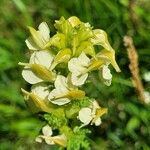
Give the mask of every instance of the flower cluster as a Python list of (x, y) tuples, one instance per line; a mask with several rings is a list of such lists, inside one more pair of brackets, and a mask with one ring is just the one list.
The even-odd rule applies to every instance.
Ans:
[[(45, 112), (43, 116), (47, 122), (47, 123), (42, 130), (43, 135), (39, 135), (36, 139), (37, 142), (42, 142), (44, 139), (46, 143), (51, 145), (56, 144), (60, 145), (64, 147), (69, 147), (69, 139), (71, 139), (76, 132), (75, 128), (79, 127), (78, 131), (88, 125), (95, 125), (97, 126), (101, 124), (101, 116), (107, 112), (107, 108), (101, 108), (96, 100), (91, 99), (87, 97), (82, 85), (86, 84), (89, 75), (96, 71), (100, 74), (102, 80), (108, 87), (111, 83), (112, 79), (112, 75), (109, 69), (110, 63), (118, 73), (120, 70), (115, 60), (115, 52), (108, 41), (106, 32), (100, 29), (95, 29), (88, 23), (81, 22), (77, 17), (73, 16), (66, 20), (63, 16), (59, 20), (55, 21), (56, 34), (50, 37), (50, 32), (47, 23), (43, 22), (39, 25), (38, 30), (28, 26), (31, 36), (25, 41), (31, 55), (28, 63), (19, 62), (19, 65), (24, 66), (22, 73), (23, 78), (32, 85), (29, 92), (23, 89), (22, 90), (26, 101), (35, 113)], [(58, 135), (52, 136), (52, 130), (57, 130)], [(95, 50), (95, 46), (101, 49), (98, 53)]]

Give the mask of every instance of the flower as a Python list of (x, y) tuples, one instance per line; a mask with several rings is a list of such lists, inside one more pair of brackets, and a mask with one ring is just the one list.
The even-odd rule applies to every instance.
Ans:
[(77, 86), (80, 85), (84, 84), (84, 83), (88, 76), (88, 73), (85, 72), (90, 63), (90, 59), (86, 56), (84, 52), (82, 52), (80, 56), (77, 58), (72, 58), (68, 63), (68, 68), (71, 73), (72, 73), (71, 78), (72, 83)]
[(89, 72), (93, 70), (98, 69), (104, 62), (105, 61), (97, 60), (93, 60), (95, 59), (90, 60), (85, 54), (83, 51), (80, 56), (77, 58), (72, 58), (68, 63), (68, 68), (71, 73), (71, 80), (73, 85), (78, 86), (83, 85), (85, 82), (88, 76), (88, 72)]
[(52, 128), (48, 125), (47, 125), (43, 127), (42, 130), (43, 135), (39, 135), (35, 140), (37, 140), (35, 141), (41, 143), (44, 138), (45, 142), (49, 145), (52, 145), (57, 144), (61, 146), (66, 147), (67, 143), (67, 139), (65, 135), (63, 134), (55, 136), (52, 136), (53, 132), (52, 133)]
[(111, 84), (112, 79), (112, 75), (109, 68), (108, 69), (108, 65), (104, 65), (99, 69), (100, 71), (100, 76), (102, 77), (102, 81), (103, 80), (105, 85), (110, 86)]
[(31, 50), (43, 50), (45, 49), (45, 45), (49, 42), (50, 38), (50, 31), (46, 22), (42, 22), (39, 26), (38, 28), (39, 30), (37, 31), (33, 28), (32, 27), (28, 27), (31, 34), (31, 35), (32, 36), (25, 40), (27, 47)]
[(66, 78), (65, 77), (61, 75), (57, 75), (57, 77), (54, 84), (55, 85), (55, 89), (52, 90), (49, 94), (48, 99), (53, 103), (59, 105), (63, 105), (69, 103), (71, 99), (81, 98), (85, 96), (85, 92), (80, 90), (79, 90), (69, 82), (69, 78), (70, 77)]
[(100, 29), (95, 29), (94, 31), (93, 29), (94, 36), (95, 37), (91, 38), (91, 42), (95, 45), (101, 45), (104, 49), (96, 55), (98, 56), (96, 57), (101, 57), (99, 58), (103, 57), (108, 59), (111, 63), (117, 72), (120, 72), (120, 69), (117, 63), (116, 64), (115, 56), (115, 52), (113, 48), (111, 46), (108, 41), (106, 32)]
[(106, 108), (102, 108), (98, 105), (97, 101), (93, 101), (91, 106), (90, 107), (86, 107), (82, 108), (81, 109), (79, 112), (78, 118), (83, 124), (81, 127), (88, 125), (90, 123), (91, 125), (96, 124), (94, 125), (99, 126), (101, 123), (101, 118), (100, 118), (103, 114), (107, 113), (107, 109)]
[(23, 89), (21, 89), (25, 97), (25, 100), (29, 106), (32, 110), (32, 111), (39, 112), (37, 111), (51, 112), (52, 109), (48, 103), (47, 97), (49, 93), (49, 91), (47, 85), (43, 83), (38, 83), (40, 84), (33, 85), (31, 88), (31, 92), (29, 92)]
[(22, 72), (22, 75), (25, 80), (29, 83), (31, 84), (35, 84), (37, 83), (46, 81), (47, 82), (53, 82), (55, 78), (55, 73), (53, 72), (49, 69), (51, 65), (53, 60), (53, 56), (50, 52), (45, 50), (46, 51), (39, 51), (35, 52), (31, 55), (29, 63), (21, 63), (20, 61), (19, 65), (21, 65), (25, 66)]

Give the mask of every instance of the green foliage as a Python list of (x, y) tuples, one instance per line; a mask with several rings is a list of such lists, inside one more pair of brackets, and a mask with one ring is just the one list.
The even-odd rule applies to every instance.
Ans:
[[(139, 103), (130, 79), (131, 75), (128, 69), (128, 65), (129, 63), (126, 52), (122, 39), (124, 35), (128, 32), (132, 34), (135, 45), (138, 51), (140, 71), (141, 75), (149, 70), (150, 66), (149, 60), (150, 54), (150, 45), (149, 38), (150, 40), (149, 28), (150, 20), (149, 11), (150, 5), (149, 1), (143, 0), (137, 0), (134, 9), (137, 19), (135, 23), (131, 21), (131, 16), (128, 8), (129, 4), (129, 0), (91, 0), (81, 0), (75, 1), (65, 0), (56, 0), (58, 1), (48, 0), (41, 1), (33, 0), (0, 0), (0, 14), (1, 18), (0, 25), (0, 96), (0, 131), (1, 135), (0, 140), (0, 149), (4, 150), (11, 149), (20, 149), (24, 150), (28, 149), (35, 150), (41, 149), (48, 150), (49, 146), (34, 143), (34, 138), (38, 135), (39, 131), (43, 124), (34, 119), (31, 113), (28, 113), (23, 98), (20, 93), (20, 88), (26, 86), (21, 77), (21, 70), (17, 65), (19, 61), (24, 61), (24, 53), (28, 58), (27, 48), (23, 42), (28, 36), (26, 32), (26, 26), (31, 25), (36, 26), (43, 21), (46, 21), (50, 26), (52, 36), (54, 33), (54, 20), (60, 18), (61, 15), (67, 18), (73, 15), (77, 16), (82, 20), (91, 24), (95, 27), (105, 29), (110, 37), (109, 41), (114, 44), (112, 46), (116, 51), (117, 57), (117, 61), (122, 71), (120, 74), (113, 73), (113, 82), (112, 86), (108, 88), (100, 83), (97, 75), (91, 76), (92, 82), (92, 86), (86, 85), (85, 88), (88, 94), (92, 97), (98, 99), (102, 106), (108, 107), (108, 113), (100, 128), (93, 128), (95, 131), (91, 137), (93, 142), (92, 146), (94, 150), (105, 149), (110, 149), (114, 150), (118, 149), (129, 150), (150, 150), (150, 111), (149, 106), (144, 106)], [(146, 90), (150, 90), (150, 82), (144, 82)], [(63, 41), (59, 44), (62, 48)]]
[(45, 114), (44, 116), (45, 120), (47, 120), (49, 125), (55, 129), (58, 129), (67, 124), (67, 120), (65, 116), (64, 110), (60, 108), (55, 110), (50, 114)]
[(71, 135), (73, 136), (71, 136), (67, 146), (67, 150), (89, 150), (90, 148), (89, 142), (87, 138), (87, 134), (91, 132), (87, 129), (81, 129), (77, 127), (77, 128), (74, 129), (74, 134)]

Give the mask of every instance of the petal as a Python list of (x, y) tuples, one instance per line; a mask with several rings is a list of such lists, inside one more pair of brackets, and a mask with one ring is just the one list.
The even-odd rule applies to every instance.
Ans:
[(110, 71), (110, 70), (107, 65), (104, 65), (102, 69), (102, 77), (106, 80), (111, 80), (112, 79), (112, 75)]
[(30, 50), (39, 50), (40, 49), (35, 43), (30, 36), (29, 38), (25, 40), (25, 42), (27, 46)]
[(53, 101), (50, 101), (54, 104), (56, 104), (60, 106), (66, 104), (70, 102), (71, 101), (67, 98), (61, 98)]
[(82, 66), (87, 67), (89, 65), (90, 61), (90, 60), (86, 55), (84, 52), (82, 52), (78, 59), (79, 63), (80, 62)]
[(96, 126), (98, 126), (102, 123), (101, 118), (97, 118), (99, 119), (96, 119), (94, 123), (95, 123)]
[(95, 100), (93, 101), (92, 102), (92, 115), (95, 115), (96, 113), (97, 108), (101, 108), (100, 107), (97, 101)]
[(92, 103), (94, 108), (97, 108), (95, 109), (99, 108), (100, 108), (100, 107), (97, 101), (95, 99)]
[(47, 85), (43, 83), (38, 83), (40, 84), (33, 85), (31, 89), (32, 93), (38, 96), (42, 99), (44, 99), (48, 96), (49, 92)]
[(113, 80), (104, 80), (104, 84), (107, 86), (110, 86), (112, 81)]
[(47, 125), (42, 128), (42, 132), (44, 136), (52, 136), (52, 128), (48, 125)]
[(53, 55), (48, 51), (44, 50), (42, 51), (38, 51), (33, 53), (30, 58), (30, 64), (39, 64), (45, 66), (48, 70), (49, 68), (50, 67), (53, 60)]
[(39, 26), (38, 28), (40, 33), (42, 37), (46, 43), (45, 44), (49, 41), (50, 37), (50, 31), (48, 26), (46, 22), (42, 22)]
[(53, 139), (54, 143), (55, 143), (61, 146), (66, 147), (67, 143), (67, 139), (65, 135), (63, 133), (62, 135), (54, 136)]
[(115, 60), (115, 52), (113, 48), (111, 46), (108, 41), (106, 32), (102, 30), (98, 29), (94, 30), (93, 31), (95, 35), (96, 36), (92, 39), (91, 40), (92, 43), (96, 45), (102, 45), (100, 46), (104, 47), (105, 51), (104, 49), (104, 53), (107, 53), (105, 54), (110, 56), (108, 56), (111, 62), (111, 63), (118, 73), (119, 71), (120, 73), (120, 69)]
[(90, 59), (86, 56), (84, 52), (82, 52), (80, 56), (77, 58), (72, 58), (68, 63), (68, 67), (70, 72), (77, 74), (75, 75), (81, 75), (84, 71), (85, 73), (85, 71), (89, 65), (90, 61)]
[(58, 90), (57, 89), (53, 89), (49, 94), (48, 96), (48, 100), (52, 100), (56, 98), (54, 97), (58, 97), (56, 96), (60, 94)]
[(22, 75), (25, 80), (26, 81), (31, 84), (34, 84), (44, 81), (38, 77), (32, 72), (30, 68), (25, 67), (22, 72)]
[(28, 27), (34, 41), (37, 45), (38, 46), (42, 49), (44, 48), (45, 44), (45, 42), (43, 38), (42, 37), (40, 32), (35, 30), (34, 28), (30, 27)]
[(80, 121), (86, 125), (89, 124), (92, 119), (92, 114), (90, 113), (92, 113), (90, 108), (82, 108), (79, 112), (79, 116), (78, 117)]
[(121, 71), (115, 59), (115, 51), (113, 49), (110, 51), (106, 49), (104, 49), (100, 52), (101, 56), (107, 57), (111, 63), (113, 67), (114, 67), (117, 72), (120, 72)]
[(52, 101), (57, 99), (60, 98), (58, 99), (65, 97), (66, 94), (67, 96), (67, 92), (64, 91), (64, 92), (57, 89), (53, 89), (49, 94), (48, 96), (48, 100), (52, 100)]
[(73, 85), (78, 86), (83, 85), (85, 82), (88, 76), (88, 73), (86, 73), (80, 76), (76, 76), (78, 75), (74, 73), (71, 75), (71, 80)]
[(104, 30), (98, 29), (94, 29), (96, 30), (93, 30), (95, 37), (91, 39), (91, 42), (96, 45), (100, 45), (104, 47), (106, 49), (111, 50), (112, 49), (108, 41), (106, 32)]
[(83, 72), (84, 72), (86, 68), (81, 65), (81, 62), (79, 62), (78, 58), (72, 58), (68, 63), (68, 68), (70, 72), (75, 73), (78, 75), (79, 75)]
[(62, 93), (60, 94), (68, 92), (68, 88), (69, 88), (67, 84), (67, 78), (61, 75), (57, 75), (57, 77), (54, 84), (56, 89), (60, 92), (58, 93)]
[(42, 143), (42, 138), (40, 137), (36, 137), (35, 141), (41, 143)]
[(55, 145), (54, 140), (53, 142), (53, 138), (50, 138), (46, 139), (45, 137), (45, 142), (49, 145)]

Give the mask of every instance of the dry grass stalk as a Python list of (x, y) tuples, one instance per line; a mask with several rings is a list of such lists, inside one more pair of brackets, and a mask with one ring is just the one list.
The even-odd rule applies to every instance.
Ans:
[(124, 36), (124, 45), (126, 46), (128, 54), (129, 62), (130, 60), (129, 68), (131, 72), (132, 76), (132, 81), (136, 91), (138, 95), (140, 101), (143, 103), (145, 102), (144, 89), (139, 73), (138, 60), (138, 55), (135, 47), (133, 41), (132, 37), (128, 36)]

